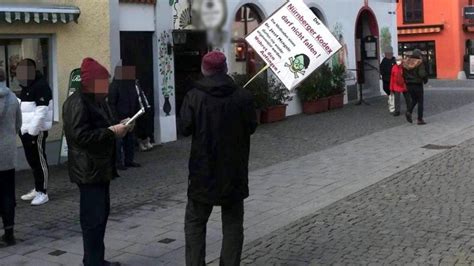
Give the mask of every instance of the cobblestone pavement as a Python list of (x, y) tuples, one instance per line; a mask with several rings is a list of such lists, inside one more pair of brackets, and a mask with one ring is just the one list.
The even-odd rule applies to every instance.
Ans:
[[(261, 126), (254, 137), (251, 155), (251, 197), (247, 203), (246, 220), (247, 242), (250, 242), (315, 211), (374, 182), (399, 171), (395, 168), (388, 170), (384, 168), (390, 160), (378, 154), (383, 151), (383, 139), (392, 139), (399, 134), (408, 132), (415, 137), (409, 145), (435, 140), (437, 135), (446, 137), (469, 126), (469, 118), (474, 108), (469, 107), (474, 100), (474, 90), (434, 89), (426, 92), (428, 122), (434, 122), (416, 133), (417, 126), (408, 126), (402, 117), (394, 118), (387, 114), (384, 98), (373, 99), (370, 106), (357, 107), (349, 104), (342, 109), (319, 115), (310, 116), (300, 115), (276, 124)], [(129, 171), (111, 185), (112, 213), (106, 237), (107, 256), (131, 265), (183, 264), (183, 219), (186, 184), (186, 163), (190, 140), (184, 139), (158, 148), (152, 152), (139, 155), (138, 159), (145, 167)], [(78, 222), (78, 193), (76, 187), (69, 183), (65, 167), (55, 167), (52, 172), (50, 191), (51, 202), (44, 206), (33, 208), (23, 202), (18, 202), (16, 234), (22, 241), (17, 247), (0, 250), (0, 264), (45, 265), (63, 264), (76, 265), (81, 261), (82, 247)], [(324, 161), (323, 153), (345, 161), (344, 152), (355, 155), (351, 147), (365, 147), (373, 141), (380, 143), (372, 153), (369, 149), (360, 159), (374, 160), (369, 168), (357, 161), (353, 162), (361, 180), (328, 178), (332, 176), (346, 176), (331, 168), (337, 161)], [(324, 169), (323, 178), (295, 174), (296, 184), (289, 186), (287, 176), (277, 174), (292, 170), (296, 163), (317, 164)], [(220, 244), (220, 228), (219, 209), (211, 217), (208, 233), (208, 247), (209, 261), (217, 257)], [(17, 196), (29, 189), (32, 182), (28, 172), (19, 172), (17, 180)], [(436, 154), (414, 152), (412, 160), (398, 165), (410, 166), (415, 162)], [(158, 242), (166, 238), (173, 239), (172, 243), (166, 244)], [(64, 253), (57, 256), (48, 254), (57, 250)], [(374, 171), (382, 169), (384, 174), (373, 175)], [(448, 112), (462, 106), (467, 108), (453, 112)], [(465, 119), (455, 123), (463, 114)], [(297, 199), (300, 193), (305, 194), (303, 198)], [(335, 147), (339, 147), (345, 152), (338, 151)], [(300, 209), (295, 207), (301, 201)], [(296, 180), (302, 176), (303, 181)], [(292, 209), (297, 211), (289, 214)]]
[(250, 265), (310, 265), (349, 264), (353, 265), (410, 264), (426, 265), (430, 264), (459, 265), (474, 265), (474, 181), (474, 140), (470, 140), (457, 147), (429, 159), (333, 204), (307, 217), (301, 219), (245, 246), (243, 263)]

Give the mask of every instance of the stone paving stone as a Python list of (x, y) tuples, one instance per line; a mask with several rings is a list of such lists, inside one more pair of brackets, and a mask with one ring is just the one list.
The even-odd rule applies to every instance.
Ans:
[(39, 259), (45, 261), (62, 264), (63, 265), (81, 265), (82, 263), (82, 255), (79, 255), (67, 252), (58, 256), (54, 256), (49, 254), (50, 253), (56, 251), (56, 249), (44, 248), (39, 250), (32, 253), (30, 253), (24, 256), (34, 259)]
[(46, 261), (45, 261), (38, 259), (33, 259), (28, 257), (17, 255), (10, 255), (12, 256), (5, 257), (0, 260), (0, 265), (10, 266), (11, 265), (15, 265), (42, 266), (53, 266), (60, 265), (62, 264)]
[[(344, 109), (315, 116), (300, 116), (289, 118), (282, 123), (261, 126), (252, 140), (250, 189), (252, 194), (258, 197), (248, 199), (249, 221), (261, 213), (276, 212), (270, 218), (246, 227), (246, 240), (250, 241), (323, 207), (368, 184), (374, 183), (398, 171), (385, 163), (387, 159), (376, 155), (386, 153), (384, 145), (374, 145), (370, 149), (360, 153), (361, 159), (340, 161), (334, 166), (335, 158), (354, 151), (353, 147), (365, 147), (369, 134), (372, 142), (397, 141), (397, 136), (408, 133), (414, 136), (406, 145), (418, 145), (427, 136), (439, 136), (452, 135), (451, 140), (438, 140), (456, 144), (468, 138), (470, 133), (459, 134), (460, 124), (469, 124), (470, 107), (466, 105), (474, 100), (474, 91), (451, 90), (447, 91), (426, 91), (428, 128), (409, 127), (404, 120), (387, 116), (384, 98), (371, 100), (372, 106), (365, 108), (348, 105)], [(112, 210), (107, 236), (112, 241), (107, 244), (119, 249), (123, 243), (142, 244), (154, 243), (160, 239), (160, 235), (173, 230), (183, 235), (182, 228), (186, 198), (186, 162), (189, 149), (189, 138), (156, 149), (152, 152), (138, 155), (138, 160), (145, 166), (140, 169), (131, 169), (122, 173), (122, 177), (114, 181), (111, 186)], [(27, 245), (25, 252), (37, 251), (64, 235), (75, 237), (80, 236), (80, 228), (78, 220), (78, 187), (69, 183), (64, 166), (52, 170), (52, 182), (50, 192), (51, 202), (39, 208), (31, 208), (28, 203), (19, 201), (17, 209), (17, 228), (26, 241), (18, 246), (19, 251)], [(422, 153), (414, 150), (396, 164), (403, 170), (418, 160), (432, 156), (437, 152), (426, 151)], [(361, 184), (349, 182), (342, 187), (334, 186), (321, 191), (318, 182), (329, 175), (339, 182), (362, 180)], [(18, 195), (30, 189), (31, 177), (29, 172), (20, 172), (17, 179)], [(220, 213), (217, 207), (213, 214), (214, 221), (210, 223), (211, 239), (216, 241), (220, 227)], [(179, 250), (164, 255), (168, 264), (180, 258)], [(403, 145), (393, 146), (392, 150), (396, 155), (405, 151)], [(381, 165), (374, 169), (367, 166), (363, 158), (369, 158), (371, 165)], [(333, 156), (326, 156), (327, 151), (337, 145), (339, 150), (333, 149)], [(276, 222), (269, 226), (264, 222), (276, 216)], [(458, 117), (447, 124), (444, 119), (452, 116)], [(361, 177), (355, 177), (347, 169), (359, 173)], [(113, 239), (119, 240), (119, 246), (113, 246)], [(282, 212), (287, 212), (288, 220), (283, 219)], [(450, 217), (451, 213), (447, 212), (440, 217)], [(119, 258), (125, 258), (128, 254), (119, 254)], [(315, 182), (316, 186), (310, 186), (308, 182)]]
[(113, 261), (118, 261), (123, 265), (130, 266), (134, 265), (147, 266), (152, 266), (161, 265), (164, 263), (163, 262), (154, 258), (143, 256), (141, 256), (129, 253), (122, 253), (124, 254), (114, 257), (113, 256)]
[[(375, 265), (388, 264), (418, 265), (435, 264), (445, 265), (466, 264), (474, 264), (474, 258), (470, 257), (472, 245), (471, 221), (474, 217), (472, 206), (474, 184), (469, 174), (474, 164), (474, 138), (454, 148), (409, 168), (327, 207), (311, 215), (297, 221), (247, 245), (244, 250), (243, 259), (244, 265), (256, 265), (278, 259), (285, 265), (292, 264), (298, 255), (304, 265), (347, 264), (365, 265), (371, 263)], [(320, 249), (322, 256), (306, 251), (311, 248)], [(446, 220), (432, 219), (445, 212)], [(455, 161), (458, 169), (453, 172), (449, 165)]]

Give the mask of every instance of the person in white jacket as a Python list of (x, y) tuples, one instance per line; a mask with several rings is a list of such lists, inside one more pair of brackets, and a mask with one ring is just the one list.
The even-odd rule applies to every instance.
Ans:
[(45, 148), (48, 131), (52, 126), (53, 111), (52, 110), (52, 93), (48, 83), (39, 71), (37, 71), (35, 61), (31, 59), (24, 59), (19, 64), (17, 68), (17, 77), (22, 88), (20, 96), (22, 116), (23, 124), (22, 122), (20, 137), (22, 141), (27, 161), (32, 169), (35, 182), (35, 188), (21, 197), (22, 200), (31, 201), (31, 205), (41, 205), (49, 201), (47, 191), (49, 175), (49, 168), (47, 160)]

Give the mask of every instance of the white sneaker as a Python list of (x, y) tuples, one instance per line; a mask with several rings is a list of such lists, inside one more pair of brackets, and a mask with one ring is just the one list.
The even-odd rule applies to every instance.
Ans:
[(148, 148), (147, 147), (143, 142), (140, 142), (139, 145), (139, 151), (144, 152), (145, 150), (146, 152)]
[(152, 145), (151, 143), (149, 137), (144, 144), (146, 148), (147, 147), (148, 150), (155, 148), (154, 147), (153, 143)]
[(47, 194), (41, 192), (37, 192), (37, 193), (36, 197), (32, 200), (31, 205), (36, 206), (38, 206), (47, 203), (49, 200), (49, 198)]
[(34, 199), (36, 197), (37, 193), (35, 189), (32, 190), (26, 194), (21, 196), (21, 199), (25, 201), (30, 201)]

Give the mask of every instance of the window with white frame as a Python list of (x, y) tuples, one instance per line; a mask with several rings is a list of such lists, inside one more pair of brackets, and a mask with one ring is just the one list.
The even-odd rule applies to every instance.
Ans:
[(56, 59), (55, 51), (56, 47), (54, 35), (0, 35), (0, 68), (4, 70), (7, 74), (7, 78), (6, 85), (19, 95), (21, 88), (16, 76), (16, 67), (21, 60), (27, 58), (33, 59), (36, 63), (38, 71), (42, 74), (49, 84), (52, 90), (53, 95), (54, 115), (54, 121), (59, 121), (59, 110), (57, 84), (57, 71), (56, 67), (53, 63)]
[(19, 62), (23, 59), (28, 58), (32, 59), (36, 62), (37, 68), (50, 84), (50, 74), (51, 65), (50, 61), (51, 55), (50, 53), (51, 49), (51, 40), (47, 37), (36, 37), (14, 38), (4, 38), (0, 37), (0, 68), (6, 72), (8, 77), (6, 83), (10, 89), (17, 94), (19, 94), (21, 90), (16, 74), (16, 69)]

